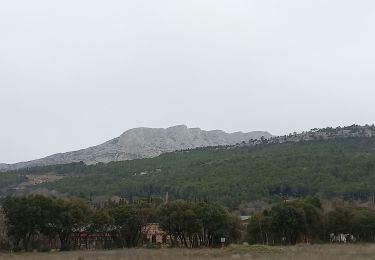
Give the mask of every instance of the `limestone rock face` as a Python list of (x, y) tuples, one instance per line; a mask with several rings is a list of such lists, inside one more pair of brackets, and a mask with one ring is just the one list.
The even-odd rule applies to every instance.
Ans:
[(0, 164), (0, 170), (11, 170), (29, 167), (78, 162), (82, 161), (87, 164), (94, 164), (100, 162), (107, 163), (113, 161), (119, 161), (155, 157), (163, 153), (193, 148), (223, 145), (231, 145), (252, 139), (260, 139), (262, 136), (269, 139), (272, 135), (268, 132), (260, 131), (245, 133), (240, 132), (232, 133), (227, 133), (221, 130), (205, 131), (198, 128), (189, 128), (183, 124), (165, 129), (161, 128), (135, 128), (127, 131), (118, 137), (99, 145), (76, 151), (64, 153), (55, 154), (41, 159), (13, 164)]

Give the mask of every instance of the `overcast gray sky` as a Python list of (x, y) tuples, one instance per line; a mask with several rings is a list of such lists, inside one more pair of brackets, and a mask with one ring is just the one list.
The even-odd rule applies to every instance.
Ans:
[(95, 145), (119, 135), (127, 129), (140, 126), (163, 127), (179, 124), (210, 130), (240, 131), (267, 130), (274, 134), (283, 134), (317, 127), (375, 123), (375, 1), (355, 0), (322, 1), (214, 0), (135, 0), (108, 0), (104, 1), (86, 0), (43, 1), (39, 0), (1, 0), (0, 8), (0, 162), (10, 163), (37, 158), (58, 152), (68, 151)]

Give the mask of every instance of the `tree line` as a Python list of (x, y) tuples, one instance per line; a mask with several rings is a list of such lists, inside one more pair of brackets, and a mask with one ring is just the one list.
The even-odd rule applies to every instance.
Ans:
[[(226, 243), (237, 243), (242, 241), (243, 226), (238, 217), (230, 214), (227, 209), (215, 203), (182, 201), (177, 200), (166, 203), (158, 200), (127, 202), (123, 200), (116, 203), (109, 201), (104, 205), (94, 205), (76, 198), (58, 198), (35, 195), (27, 197), (8, 197), (2, 201), (2, 208), (5, 218), (5, 224), (8, 236), (7, 243), (0, 241), (2, 249), (22, 250), (26, 251), (35, 250), (45, 251), (52, 248), (64, 250), (72, 250), (80, 248), (79, 234), (100, 234), (111, 239), (104, 239), (99, 246), (106, 249), (142, 246), (144, 242), (145, 228), (149, 223), (156, 223), (169, 240), (169, 246), (194, 248), (201, 247), (214, 247), (221, 246), (223, 237)], [(246, 228), (246, 240), (252, 244), (279, 245), (293, 245), (297, 243), (354, 242), (375, 242), (375, 209), (363, 207), (349, 206), (338, 207), (328, 211), (324, 210), (319, 199), (312, 197), (289, 201), (288, 200), (275, 204), (269, 209), (251, 216)]]
[(349, 206), (338, 207), (332, 210), (326, 212), (323, 210), (319, 199), (309, 197), (304, 199), (282, 202), (275, 205), (270, 209), (254, 215), (249, 222), (247, 229), (247, 238), (249, 243), (254, 244), (279, 245), (293, 245), (300, 242), (316, 243), (319, 242), (375, 242), (375, 209), (365, 207)]
[(166, 203), (159, 201), (138, 201), (130, 203), (122, 200), (117, 203), (109, 202), (104, 205), (95, 206), (77, 198), (58, 198), (36, 195), (25, 197), (9, 197), (3, 200), (2, 207), (5, 217), (5, 223), (8, 235), (8, 249), (19, 250), (47, 250), (53, 247), (54, 241), (58, 240), (61, 250), (79, 249), (77, 234), (102, 234), (111, 236), (110, 241), (104, 241), (103, 248), (114, 248), (135, 247), (141, 245), (145, 226), (149, 223), (157, 223), (170, 239), (171, 246), (178, 247), (213, 247), (221, 245), (221, 237), (225, 237), (227, 242), (235, 242), (239, 239), (241, 227), (238, 218), (233, 216), (223, 207), (217, 204), (202, 202), (195, 203), (187, 201), (173, 201)]

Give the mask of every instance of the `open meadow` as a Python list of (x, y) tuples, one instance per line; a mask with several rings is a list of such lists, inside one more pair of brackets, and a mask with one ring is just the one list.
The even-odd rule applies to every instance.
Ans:
[(61, 252), (39, 253), (22, 253), (8, 254), (0, 253), (0, 258), (4, 260), (98, 260), (132, 259), (136, 260), (145, 259), (151, 260), (156, 259), (176, 259), (180, 260), (187, 259), (276, 259), (281, 260), (286, 259), (290, 260), (297, 259), (308, 259), (331, 260), (338, 259), (342, 260), (357, 259), (374, 259), (375, 255), (375, 245), (369, 244), (338, 244), (332, 245), (327, 244), (323, 245), (301, 245), (285, 247), (249, 246), (231, 246), (224, 249), (171, 249), (167, 248), (163, 249), (129, 249), (105, 251), (81, 251)]

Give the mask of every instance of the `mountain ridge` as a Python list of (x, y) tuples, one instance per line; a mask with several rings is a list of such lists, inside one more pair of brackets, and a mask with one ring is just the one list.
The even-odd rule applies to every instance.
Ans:
[(224, 145), (231, 145), (252, 139), (259, 139), (262, 137), (269, 138), (273, 136), (265, 131), (256, 131), (245, 133), (241, 132), (227, 133), (221, 130), (214, 130), (206, 131), (199, 128), (189, 128), (185, 125), (179, 125), (166, 128), (154, 128), (142, 127), (130, 129), (124, 132), (119, 136), (109, 140), (101, 144), (70, 152), (58, 153), (42, 158), (34, 160), (12, 164), (0, 163), (0, 170), (5, 171), (38, 166), (44, 166), (56, 164), (62, 164), (82, 161), (86, 164), (107, 163), (113, 161), (120, 161), (155, 157), (166, 152), (202, 147)]

